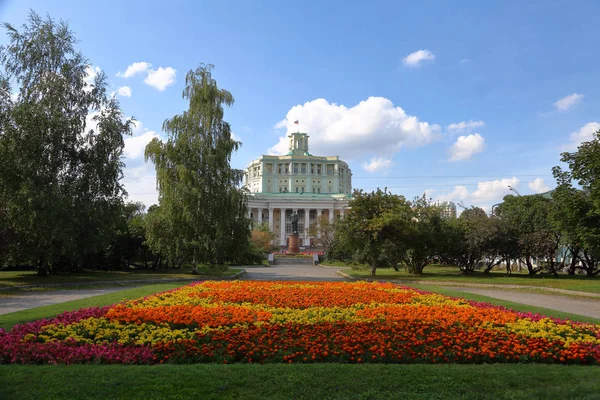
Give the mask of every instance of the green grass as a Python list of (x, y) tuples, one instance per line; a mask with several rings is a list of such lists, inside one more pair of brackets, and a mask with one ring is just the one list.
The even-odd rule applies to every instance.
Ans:
[(16, 287), (28, 285), (45, 284), (50, 284), (100, 282), (139, 280), (183, 279), (190, 279), (199, 278), (202, 276), (214, 277), (231, 276), (241, 271), (241, 268), (229, 268), (223, 271), (212, 269), (204, 266), (198, 268), (198, 275), (191, 274), (191, 269), (186, 269), (162, 270), (159, 272), (150, 272), (146, 270), (142, 272), (133, 270), (132, 272), (113, 271), (109, 272), (101, 271), (88, 271), (76, 272), (68, 274), (52, 275), (45, 277), (38, 276), (35, 271), (0, 271), (0, 287)]
[(63, 312), (76, 310), (82, 308), (89, 307), (110, 305), (121, 301), (139, 298), (185, 285), (185, 282), (174, 282), (172, 283), (167, 283), (148, 285), (92, 297), (56, 304), (0, 315), (0, 327), (7, 330), (11, 329), (13, 325), (45, 318), (51, 318)]
[(451, 288), (419, 284), (408, 284), (408, 286), (423, 290), (429, 291), (452, 297), (457, 297), (480, 302), (485, 302), (509, 308), (518, 311), (525, 312), (538, 313), (545, 316), (581, 322), (586, 322), (596, 324), (600, 324), (600, 319), (568, 313), (556, 310), (522, 304), (471, 293), (453, 290)]
[(276, 365), (183, 365), (137, 366), (77, 365), (65, 366), (0, 366), (0, 381), (8, 383), (0, 386), (0, 398), (8, 399), (213, 399), (430, 399), (598, 399), (600, 391), (600, 367), (525, 364), (521, 365), (354, 365), (340, 364)]
[[(422, 275), (412, 275), (403, 270), (397, 271), (390, 269), (378, 269), (375, 278), (383, 280), (420, 281), (432, 281), (460, 283), (517, 285), (554, 288), (585, 292), (600, 293), (600, 275), (592, 278), (584, 276), (573, 276), (562, 274), (557, 277), (546, 275), (538, 275), (530, 276), (525, 273), (513, 272), (509, 277), (505, 272), (493, 271), (488, 274), (477, 271), (470, 275), (465, 275), (456, 267), (431, 265), (425, 268)], [(369, 269), (349, 269), (344, 272), (358, 279), (371, 278)], [(338, 261), (333, 262), (324, 262), (323, 266), (351, 266)]]

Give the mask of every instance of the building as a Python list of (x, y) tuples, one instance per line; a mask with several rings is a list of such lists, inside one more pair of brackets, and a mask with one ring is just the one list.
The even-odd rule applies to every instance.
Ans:
[(334, 156), (315, 156), (309, 153), (308, 134), (298, 132), (289, 135), (289, 153), (282, 156), (264, 155), (250, 163), (244, 172), (244, 185), (250, 192), (248, 204), (249, 217), (255, 223), (268, 223), (271, 230), (277, 237), (275, 245), (286, 246), (291, 227), (289, 217), (295, 210), (300, 217), (298, 226), (300, 246), (309, 246), (313, 238), (308, 236), (306, 228), (313, 225), (322, 217), (327, 217), (331, 221), (337, 217), (343, 216), (351, 197), (352, 183), (352, 175), (347, 163)]
[(442, 215), (446, 217), (447, 218), (457, 218), (457, 211), (456, 204), (453, 202), (443, 201), (445, 202), (438, 202), (437, 206), (442, 210)]

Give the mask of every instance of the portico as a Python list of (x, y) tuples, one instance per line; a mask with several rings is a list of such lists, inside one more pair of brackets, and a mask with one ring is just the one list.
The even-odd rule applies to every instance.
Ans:
[(273, 199), (272, 196), (262, 196), (258, 194), (251, 194), (248, 206), (248, 217), (255, 223), (268, 223), (270, 230), (275, 234), (277, 238), (274, 244), (282, 246), (287, 246), (287, 240), (291, 231), (291, 225), (288, 219), (293, 212), (297, 212), (300, 216), (299, 224), (300, 246), (310, 246), (313, 237), (308, 234), (307, 229), (315, 225), (320, 218), (325, 217), (331, 222), (336, 218), (343, 217), (349, 200), (347, 196), (343, 196), (337, 199), (330, 196), (326, 198), (315, 198), (307, 199), (308, 196), (301, 196), (305, 198), (292, 198), (288, 195), (285, 199)]

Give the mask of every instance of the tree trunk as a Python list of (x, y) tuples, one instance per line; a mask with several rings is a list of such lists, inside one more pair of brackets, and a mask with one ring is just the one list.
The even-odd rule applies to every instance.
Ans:
[(49, 275), (49, 273), (48, 266), (43, 257), (38, 261), (38, 271), (37, 275), (40, 276), (45, 277)]
[(375, 262), (371, 262), (370, 267), (371, 276), (375, 278), (377, 266)]

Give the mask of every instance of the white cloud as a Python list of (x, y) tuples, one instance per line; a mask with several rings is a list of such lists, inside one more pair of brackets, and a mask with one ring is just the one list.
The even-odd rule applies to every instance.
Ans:
[(566, 96), (565, 97), (560, 99), (554, 103), (554, 106), (557, 111), (564, 111), (568, 110), (574, 106), (578, 103), (583, 99), (584, 95), (573, 93), (573, 94)]
[(126, 158), (133, 159), (141, 158), (143, 156), (146, 145), (155, 137), (159, 138), (160, 137), (156, 132), (143, 127), (142, 123), (138, 121), (134, 121), (132, 132), (132, 136), (124, 139), (125, 144), (123, 153)]
[(455, 186), (453, 190), (450, 193), (439, 195), (438, 198), (441, 201), (457, 201), (464, 200), (470, 195), (466, 186), (458, 185), (460, 186)]
[[(352, 107), (330, 103), (324, 99), (318, 99), (290, 108), (285, 119), (275, 124), (276, 128), (287, 128), (287, 133), (301, 131), (310, 134), (309, 144), (311, 153), (321, 155), (338, 155), (344, 159), (375, 157), (391, 158), (401, 147), (426, 145), (439, 138), (439, 126), (419, 121), (417, 117), (408, 115), (401, 107), (396, 106), (388, 99), (381, 97), (371, 97)], [(289, 142), (287, 134), (280, 137), (279, 142), (267, 151), (271, 154), (287, 154)], [(299, 119), (299, 125), (293, 123)]]
[(453, 123), (447, 126), (446, 128), (449, 132), (456, 133), (460, 133), (468, 131), (475, 128), (481, 127), (485, 125), (483, 121), (479, 120), (479, 121), (468, 120), (470, 121), (462, 121), (458, 123)]
[(466, 63), (472, 61), (469, 59), (462, 59), (459, 64), (461, 64)]
[(389, 159), (378, 157), (373, 157), (369, 163), (363, 163), (363, 168), (367, 171), (372, 173), (373, 172), (390, 169), (389, 168), (393, 165), (393, 162)]
[(489, 181), (478, 182), (476, 189), (470, 192), (466, 186), (462, 185), (454, 186), (453, 190), (449, 193), (439, 195), (438, 198), (441, 201), (453, 201), (457, 202), (461, 201), (468, 205), (470, 204), (476, 206), (489, 210), (492, 204), (501, 202), (504, 196), (510, 193), (508, 186), (518, 188), (520, 182), (517, 177), (513, 177)]
[(10, 96), (10, 100), (14, 103), (16, 103), (18, 101), (19, 97), (19, 93), (18, 92), (16, 93), (11, 93)]
[(117, 75), (118, 77), (127, 78), (134, 76), (138, 74), (145, 73), (151, 68), (151, 64), (147, 62), (134, 62), (133, 64), (129, 65), (124, 73), (118, 72)]
[(117, 94), (124, 97), (131, 97), (132, 93), (132, 91), (130, 87), (128, 86), (122, 86), (117, 89), (116, 94)]
[(160, 91), (164, 91), (169, 86), (173, 85), (176, 81), (175, 79), (176, 75), (176, 70), (171, 67), (158, 67), (157, 69), (153, 69), (151, 64), (147, 62), (135, 62), (129, 66), (124, 73), (118, 72), (117, 77), (128, 78), (139, 74), (146, 75), (144, 83), (155, 88)]
[(240, 142), (242, 141), (240, 136), (235, 133), (236, 132), (231, 132), (231, 138), (236, 141), (240, 141)]
[(435, 55), (428, 50), (424, 49), (425, 50), (419, 50), (412, 53), (407, 56), (403, 59), (403, 64), (406, 66), (415, 67), (419, 67), (423, 61), (431, 61), (435, 59)]
[(476, 133), (466, 136), (462, 136), (458, 137), (455, 143), (449, 148), (450, 156), (449, 161), (465, 161), (470, 159), (474, 155), (482, 151), (485, 147), (485, 140), (480, 134)]
[(100, 68), (96, 66), (96, 67), (89, 65), (85, 69), (86, 75), (84, 78), (85, 86), (84, 85), (84, 90), (88, 92), (92, 90), (92, 86), (93, 86), (97, 75), (101, 72)]
[(123, 183), (125, 188), (128, 193), (128, 201), (139, 201), (143, 203), (148, 207), (154, 204), (158, 204), (158, 193), (156, 187), (156, 177), (154, 165), (152, 162), (145, 163), (143, 161), (138, 163), (126, 162), (127, 166), (124, 170), (124, 176)]
[(600, 123), (596, 122), (590, 122), (581, 127), (579, 131), (573, 132), (570, 135), (570, 143), (563, 147), (563, 150), (568, 151), (572, 151), (576, 150), (579, 145), (583, 142), (590, 141), (594, 139), (594, 133), (600, 130)]
[(144, 81), (147, 85), (154, 87), (160, 91), (164, 91), (167, 87), (173, 85), (175, 82), (176, 70), (170, 67), (165, 68), (160, 67), (156, 70), (150, 69), (147, 76)]
[(536, 193), (542, 193), (546, 192), (550, 190), (550, 187), (546, 185), (543, 179), (539, 177), (534, 180), (529, 182), (528, 187)]

